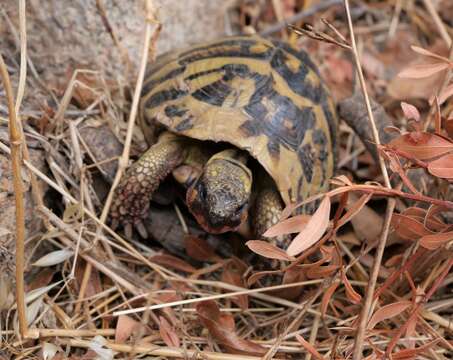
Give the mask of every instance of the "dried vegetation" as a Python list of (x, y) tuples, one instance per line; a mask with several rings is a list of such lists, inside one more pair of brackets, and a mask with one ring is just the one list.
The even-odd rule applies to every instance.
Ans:
[[(339, 175), (332, 180), (332, 190), (307, 201), (322, 200), (314, 215), (291, 215), (294, 207), (266, 235), (296, 234), (287, 251), (260, 240), (249, 241), (246, 248), (233, 233), (221, 238), (201, 234), (180, 204), (154, 208), (147, 230), (153, 241), (142, 241), (135, 235), (127, 238), (109, 227), (108, 212), (114, 188), (130, 159), (144, 150), (142, 136), (134, 125), (145, 63), (154, 59), (160, 30), (153, 2), (147, 0), (143, 20), (143, 45), (140, 65), (127, 84), (99, 69), (79, 69), (71, 73), (63, 86), (60, 78), (43, 82), (32, 63), (37, 58), (32, 41), (27, 43), (25, 1), (19, 1), (18, 21), (10, 21), (5, 10), (2, 15), (8, 25), (6, 30), (16, 41), (17, 53), (7, 41), (2, 42), (0, 67), (1, 73), (0, 133), (9, 125), (9, 136), (0, 136), (0, 155), (11, 158), (12, 173), (2, 170), (0, 206), (5, 206), (7, 197), (15, 196), (16, 226), (0, 228), (0, 358), (89, 359), (133, 358), (266, 359), (450, 359), (453, 353), (453, 255), (453, 201), (451, 185), (453, 178), (453, 100), (452, 61), (453, 7), (450, 1), (355, 1), (239, 0), (227, 11), (227, 31), (254, 32), (278, 36), (310, 51), (340, 105), (340, 112), (346, 121), (357, 117), (374, 129), (364, 145), (344, 122), (340, 127)], [(120, 37), (99, 0), (97, 9), (127, 71), (133, 71)], [(36, 167), (30, 160), (26, 144), (40, 150), (47, 166)], [(256, 267), (263, 256), (281, 263), (280, 270), (263, 270)], [(24, 215), (24, 208), (30, 208), (31, 197), (22, 197), (25, 185), (30, 183), (33, 193), (32, 214)], [(26, 231), (25, 219), (41, 218), (41, 227)], [(295, 27), (288, 29), (284, 20), (289, 18)]]

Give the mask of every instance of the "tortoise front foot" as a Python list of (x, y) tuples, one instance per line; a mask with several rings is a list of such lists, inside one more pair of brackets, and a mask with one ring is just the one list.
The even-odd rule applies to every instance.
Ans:
[(124, 175), (115, 191), (114, 198), (110, 212), (113, 226), (121, 225), (125, 228), (127, 237), (132, 234), (132, 227), (136, 227), (139, 233), (146, 236), (146, 231), (142, 221), (147, 217), (152, 196), (162, 180), (177, 166), (181, 163), (184, 157), (184, 150), (180, 141), (161, 141), (154, 145), (135, 163), (130, 167)]

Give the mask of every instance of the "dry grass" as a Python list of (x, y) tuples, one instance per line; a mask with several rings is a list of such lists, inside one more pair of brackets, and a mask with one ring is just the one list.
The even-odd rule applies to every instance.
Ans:
[[(380, 173), (349, 128), (342, 123), (339, 134), (341, 175), (333, 180), (333, 189), (323, 196), (333, 203), (333, 214), (316, 214), (312, 218), (327, 216), (325, 231), (311, 248), (288, 258), (281, 269), (262, 274), (235, 253), (222, 257), (194, 234), (183, 210), (174, 215), (173, 226), (183, 227), (187, 246), (181, 259), (164, 251), (157, 243), (143, 242), (136, 237), (128, 240), (108, 226), (108, 213), (114, 190), (131, 157), (140, 152), (140, 136), (133, 132), (146, 63), (154, 59), (160, 28), (152, 1), (146, 1), (142, 57), (137, 76), (126, 87), (97, 70), (75, 70), (54, 108), (26, 118), (35, 122), (21, 127), (26, 114), (32, 113), (24, 91), (31, 83), (26, 64), (33, 69), (32, 54), (27, 54), (25, 0), (19, 1), (20, 64), (0, 56), (0, 66), (9, 118), (0, 118), (10, 126), (9, 141), (0, 141), (0, 151), (11, 156), (16, 200), (16, 300), (0, 310), (0, 358), (59, 358), (88, 359), (101, 354), (106, 358), (136, 357), (206, 359), (385, 359), (449, 359), (453, 353), (452, 298), (453, 267), (451, 214), (453, 207), (449, 180), (453, 178), (436, 176), (425, 153), (430, 145), (422, 144), (411, 154), (407, 142), (400, 142), (397, 149), (380, 144), (374, 107), (368, 95), (379, 100), (394, 122), (407, 128), (414, 137), (422, 128), (442, 130), (443, 138), (430, 131), (431, 140), (443, 141), (444, 156), (453, 150), (453, 107), (451, 99), (442, 104), (414, 101), (421, 114), (418, 122), (411, 121), (414, 109), (401, 112), (398, 101), (381, 89), (400, 84), (381, 69), (401, 70), (385, 57), (409, 56), (392, 41), (408, 29), (416, 45), (431, 49), (437, 38), (446, 45), (451, 59), (451, 28), (446, 24), (432, 0), (423, 1), (424, 6), (398, 1), (360, 2), (352, 6), (345, 0), (346, 18), (339, 0), (315, 6), (315, 14), (329, 20), (323, 22), (313, 17), (314, 27), (309, 27), (302, 39), (283, 27), (282, 19), (291, 18), (297, 27), (314, 9), (294, 8), (291, 1), (239, 2), (237, 9), (241, 28), (253, 27), (260, 33), (278, 32), (290, 41), (310, 50), (338, 99), (352, 91), (355, 65), (364, 99), (361, 116), (369, 118), (375, 143), (380, 151)], [(124, 148), (98, 159), (82, 130), (104, 126), (124, 141)], [(37, 215), (44, 221), (40, 233), (26, 240), (23, 189), (23, 172), (30, 174)], [(129, 74), (133, 67), (119, 35), (110, 21), (102, 0), (96, 6)], [(440, 98), (451, 86), (452, 62), (442, 54), (435, 59), (446, 68), (432, 93)], [(48, 169), (38, 169), (29, 161), (27, 139), (37, 140), (45, 151)], [(119, 166), (110, 179), (113, 183), (95, 182), (117, 158)], [(422, 167), (423, 175), (417, 179), (411, 177), (410, 167)], [(11, 85), (10, 72), (18, 74), (16, 96)], [(283, 276), (283, 284), (270, 281)], [(49, 189), (43, 196), (42, 185)], [(437, 188), (427, 186), (435, 181)]]

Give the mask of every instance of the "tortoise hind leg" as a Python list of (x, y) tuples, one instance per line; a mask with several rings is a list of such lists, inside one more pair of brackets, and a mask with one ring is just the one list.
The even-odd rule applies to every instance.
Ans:
[(158, 187), (161, 181), (176, 167), (184, 161), (186, 151), (183, 141), (176, 136), (169, 134), (163, 134), (157, 143), (141, 156), (141, 158), (130, 167), (123, 176), (116, 190), (111, 209), (111, 216), (114, 224), (120, 223), (125, 226), (138, 225), (147, 215), (150, 201), (154, 192)]

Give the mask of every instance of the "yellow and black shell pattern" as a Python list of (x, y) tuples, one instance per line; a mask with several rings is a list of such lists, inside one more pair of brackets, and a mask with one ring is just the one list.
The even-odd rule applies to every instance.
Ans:
[(329, 179), (333, 175), (335, 163), (335, 143), (337, 120), (333, 102), (315, 66), (305, 52), (299, 51), (280, 41), (267, 40), (257, 36), (238, 36), (225, 38), (161, 56), (149, 69), (142, 92), (141, 107), (141, 125), (146, 137), (152, 138), (157, 125), (162, 125), (172, 132), (194, 139), (229, 143), (250, 153), (264, 168), (274, 180), (285, 203), (299, 202), (311, 195), (327, 189)]

